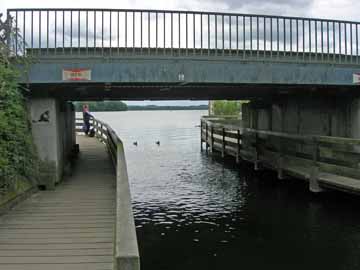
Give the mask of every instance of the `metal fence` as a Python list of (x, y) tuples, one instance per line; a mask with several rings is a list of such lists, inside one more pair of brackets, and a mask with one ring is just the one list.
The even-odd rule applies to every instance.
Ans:
[(39, 55), (75, 55), (83, 56), (94, 55), (98, 56), (143, 55), (192, 56), (228, 56), (249, 59), (283, 59), (287, 60), (359, 64), (359, 22), (292, 17), (225, 13), (205, 12), (152, 10), (75, 9), (9, 9), (7, 14), (15, 31), (8, 41), (16, 55), (32, 54)]

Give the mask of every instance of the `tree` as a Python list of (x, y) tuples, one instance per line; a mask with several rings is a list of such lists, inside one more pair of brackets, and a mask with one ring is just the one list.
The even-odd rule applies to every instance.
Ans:
[(100, 111), (125, 111), (127, 110), (127, 106), (124, 102), (118, 101), (98, 101), (94, 102), (77, 102), (75, 103), (75, 107), (77, 112), (81, 112), (84, 104), (90, 105), (89, 106), (90, 111), (95, 111), (93, 112)]
[(25, 57), (13, 58), (14, 52), (7, 42), (9, 35), (13, 36), (15, 31), (11, 26), (11, 18), (7, 18), (5, 22), (2, 21), (2, 16), (0, 13), (0, 190), (3, 195), (10, 194), (16, 195), (18, 193), (34, 184), (37, 175), (38, 159), (31, 132), (31, 124), (29, 119), (24, 97), (18, 85), (18, 80), (20, 72), (15, 67), (15, 63), (23, 63), (27, 61)]
[(218, 101), (213, 101), (213, 105), (212, 110), (213, 115), (230, 115), (228, 116), (236, 115), (236, 116), (240, 115), (241, 109), (241, 104), (244, 102), (240, 101), (234, 101), (220, 100)]

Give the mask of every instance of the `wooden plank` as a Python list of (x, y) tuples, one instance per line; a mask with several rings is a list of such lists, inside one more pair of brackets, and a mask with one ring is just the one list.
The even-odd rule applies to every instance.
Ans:
[(319, 174), (318, 179), (321, 183), (337, 187), (337, 188), (346, 189), (350, 189), (354, 191), (360, 191), (360, 179), (358, 179), (347, 177), (336, 175), (334, 174), (324, 173), (323, 172)]
[(114, 232), (112, 231), (105, 232), (101, 231), (93, 232), (81, 232), (83, 231), (69, 233), (71, 232), (64, 233), (66, 232), (62, 231), (59, 233), (55, 233), (52, 231), (46, 233), (42, 231), (38, 231), (37, 233), (32, 232), (30, 235), (27, 231), (25, 232), (20, 232), (17, 229), (16, 234), (7, 232), (0, 232), (0, 241), (2, 242), (6, 240), (10, 240), (19, 239), (23, 240), (28, 239), (35, 239), (33, 240), (42, 239), (48, 239), (54, 241), (58, 239), (92, 239), (96, 238), (103, 239), (110, 239), (114, 236)]
[(0, 235), (7, 235), (14, 234), (12, 235), (23, 234), (28, 234), (32, 235), (41, 234), (52, 234), (53, 236), (62, 235), (66, 235), (77, 234), (79, 235), (89, 233), (89, 234), (106, 233), (112, 233), (113, 235), (114, 229), (112, 228), (87, 228), (81, 227), (83, 228), (50, 228), (46, 229), (32, 228), (18, 229), (20, 228), (13, 228), (3, 229), (0, 231)]
[[(75, 263), (89, 263), (87, 264), (96, 263), (112, 263), (113, 259), (111, 255), (103, 256), (99, 255), (93, 256), (62, 256), (56, 255), (58, 256), (36, 256), (38, 257), (28, 256), (24, 257), (20, 256), (16, 258), (16, 264), (54, 264)], [(14, 257), (0, 257), (0, 268), (4, 264), (14, 264)]]
[(37, 257), (41, 256), (45, 257), (54, 256), (94, 256), (98, 255), (103, 256), (112, 256), (113, 254), (113, 250), (109, 248), (110, 249), (99, 249), (93, 248), (95, 249), (75, 249), (53, 250), (49, 250), (45, 249), (39, 250), (0, 250), (0, 262), (2, 257), (16, 257), (20, 256), (25, 257)]
[(68, 270), (72, 269), (79, 270), (113, 270), (113, 263), (63, 263), (61, 264), (1, 264), (1, 270), (25, 270), (23, 269), (30, 270)]
[(19, 270), (43, 270), (48, 269), (55, 270), (74, 269), (78, 270), (85, 269), (108, 270), (113, 269), (114, 232), (116, 191), (116, 175), (104, 146), (94, 138), (80, 136), (78, 139), (82, 153), (74, 174), (54, 191), (45, 191), (37, 193), (5, 215), (0, 218), (0, 269)]
[(110, 209), (104, 209), (100, 211), (93, 211), (92, 212), (90, 208), (84, 209), (77, 209), (69, 208), (65, 210), (62, 208), (58, 208), (56, 212), (54, 209), (48, 210), (44, 210), (40, 211), (36, 209), (33, 210), (35, 211), (29, 211), (31, 210), (25, 211), (13, 210), (12, 212), (13, 216), (21, 217), (24, 216), (24, 217), (29, 215), (30, 214), (34, 217), (50, 216), (52, 217), (73, 216), (78, 216), (82, 217), (82, 216), (86, 217), (91, 216), (113, 216), (115, 212), (114, 210)]
[(79, 237), (79, 238), (75, 237), (71, 238), (61, 238), (59, 237), (55, 238), (51, 238), (51, 234), (49, 234), (47, 238), (16, 238), (12, 237), (8, 238), (2, 238), (1, 240), (1, 244), (10, 244), (8, 245), (15, 244), (31, 245), (34, 244), (42, 244), (46, 245), (51, 244), (75, 244), (96, 243), (112, 243), (113, 237), (113, 235), (104, 237), (103, 235), (95, 236), (84, 238)]
[(39, 244), (29, 244), (25, 245), (20, 243), (21, 244), (6, 244), (0, 243), (0, 250), (45, 250), (43, 249), (50, 250), (54, 250), (75, 249), (106, 249), (113, 248), (113, 243), (111, 242), (102, 243), (98, 242), (94, 242), (92, 243), (61, 243)]
[(53, 229), (51, 228), (60, 229), (65, 229), (86, 228), (107, 228), (109, 227), (111, 223), (99, 224), (95, 223), (93, 224), (89, 224), (83, 223), (85, 224), (32, 224), (8, 224), (0, 225), (0, 230), (5, 229), (13, 228), (20, 229)]
[(99, 218), (94, 220), (90, 219), (87, 220), (83, 219), (78, 219), (74, 220), (70, 219), (66, 220), (62, 219), (48, 220), (40, 220), (28, 218), (27, 220), (22, 220), (16, 219), (6, 220), (0, 223), (0, 227), (4, 226), (13, 225), (30, 225), (34, 226), (39, 225), (51, 225), (55, 224), (59, 226), (64, 225), (72, 225), (70, 224), (77, 225), (102, 225), (113, 224), (114, 220), (112, 217), (110, 220), (104, 220), (103, 218)]

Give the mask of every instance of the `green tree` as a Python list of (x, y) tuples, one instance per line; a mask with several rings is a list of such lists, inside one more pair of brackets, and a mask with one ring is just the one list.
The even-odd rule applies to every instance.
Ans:
[(90, 111), (95, 111), (93, 112), (100, 111), (125, 111), (128, 109), (127, 106), (124, 102), (118, 101), (95, 101), (97, 102), (92, 101), (90, 102), (77, 102), (75, 103), (75, 107), (77, 112), (81, 112), (84, 104), (90, 105), (89, 106)]
[(231, 101), (223, 100), (219, 100), (217, 101), (213, 101), (213, 105), (212, 110), (213, 115), (230, 115), (228, 116), (236, 115), (240, 115), (241, 110), (241, 106), (242, 102), (240, 101)]
[(4, 191), (2, 192), (11, 190), (16, 191), (19, 182), (26, 181), (35, 182), (37, 163), (37, 157), (31, 134), (31, 127), (26, 108), (25, 101), (17, 82), (18, 78), (18, 73), (11, 65), (7, 65), (2, 62), (0, 64), (0, 188)]
[(4, 195), (14, 195), (35, 184), (37, 176), (38, 160), (37, 154), (33, 142), (31, 130), (31, 124), (28, 118), (28, 113), (24, 97), (18, 84), (19, 72), (14, 66), (15, 61), (23, 63), (27, 61), (25, 57), (14, 59), (10, 57), (13, 53), (6, 43), (7, 38), (9, 34), (13, 35), (14, 30), (9, 27), (9, 20), (3, 23), (0, 16), (1, 27), (0, 32), (0, 196), (0, 204), (4, 197), (10, 200), (11, 196)]

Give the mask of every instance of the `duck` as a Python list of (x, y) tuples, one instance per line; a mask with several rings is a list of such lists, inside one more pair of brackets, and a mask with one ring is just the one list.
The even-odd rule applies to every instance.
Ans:
[(156, 144), (159, 145), (160, 145), (160, 141), (156, 141)]
[(138, 144), (138, 142), (136, 141), (132, 143), (134, 144), (133, 145), (137, 146)]

